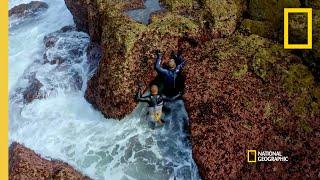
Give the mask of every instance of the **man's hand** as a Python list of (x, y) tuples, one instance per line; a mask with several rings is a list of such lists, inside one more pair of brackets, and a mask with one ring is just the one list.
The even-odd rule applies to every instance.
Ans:
[(162, 54), (160, 50), (156, 50), (156, 55), (157, 57), (161, 57), (162, 55)]
[(177, 58), (177, 54), (173, 51), (172, 50), (170, 55), (172, 59), (176, 59)]
[(139, 83), (138, 81), (136, 85), (137, 87), (137, 91), (141, 93), (143, 89), (144, 85), (144, 83), (139, 81)]

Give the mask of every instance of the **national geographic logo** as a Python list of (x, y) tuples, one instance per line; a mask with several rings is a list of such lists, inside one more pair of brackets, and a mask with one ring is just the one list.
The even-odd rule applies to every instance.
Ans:
[(251, 163), (262, 162), (287, 162), (288, 160), (288, 156), (283, 156), (281, 151), (264, 151), (248, 150), (247, 153), (247, 162)]
[(256, 161), (256, 150), (248, 150), (247, 153), (247, 161), (250, 163), (255, 163)]

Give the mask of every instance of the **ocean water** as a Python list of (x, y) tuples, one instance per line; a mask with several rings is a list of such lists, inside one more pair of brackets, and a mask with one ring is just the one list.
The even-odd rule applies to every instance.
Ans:
[[(18, 19), (14, 17), (10, 18), (9, 29), (9, 142), (17, 141), (34, 150), (45, 158), (58, 159), (68, 163), (81, 172), (94, 179), (110, 179), (114, 180), (135, 179), (139, 180), (150, 179), (200, 179), (197, 168), (192, 157), (191, 145), (187, 138), (188, 133), (183, 129), (188, 122), (187, 113), (181, 100), (165, 105), (170, 109), (165, 116), (166, 123), (164, 127), (153, 130), (149, 128), (145, 120), (146, 108), (145, 104), (141, 104), (130, 114), (121, 120), (107, 119), (98, 111), (93, 108), (84, 98), (87, 80), (92, 76), (86, 57), (86, 52), (90, 39), (86, 33), (70, 30), (56, 32), (63, 27), (69, 25), (74, 26), (72, 16), (66, 7), (63, 0), (46, 0), (45, 2), (49, 5), (49, 9), (32, 17)], [(28, 103), (25, 99), (26, 93), (34, 90), (38, 83), (42, 84), (38, 94), (40, 98)], [(32, 0), (9, 0), (9, 8), (22, 3), (27, 3)], [(54, 41), (53, 45), (45, 47), (44, 42), (45, 37)]]

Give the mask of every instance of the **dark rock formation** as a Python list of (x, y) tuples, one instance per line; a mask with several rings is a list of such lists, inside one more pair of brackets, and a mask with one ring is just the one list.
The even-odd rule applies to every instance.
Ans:
[(48, 9), (49, 5), (44, 2), (38, 1), (31, 1), (30, 3), (26, 4), (22, 4), (15, 6), (9, 10), (9, 16), (14, 16), (12, 15), (19, 17), (24, 17), (33, 16), (38, 13), (47, 9)]
[(29, 82), (30, 85), (23, 91), (23, 98), (25, 102), (25, 103), (29, 103), (36, 99), (42, 98), (42, 96), (40, 92), (39, 93), (40, 89), (43, 85), (38, 79), (37, 80), (34, 73), (33, 75), (28, 78)]
[[(101, 24), (96, 22), (101, 22), (105, 20), (101, 19), (104, 15), (104, 13), (103, 9), (106, 8), (105, 5), (110, 5), (107, 3), (102, 3), (98, 4), (96, 0), (88, 1), (87, 2), (80, 0), (82, 1), (65, 0), (65, 2), (68, 8), (73, 14), (74, 20), (79, 30), (82, 31), (89, 33), (92, 41), (95, 42), (99, 42), (101, 39), (102, 28)], [(117, 2), (117, 8), (123, 10), (133, 9), (143, 7), (143, 0), (119, 0), (119, 1), (115, 1), (114, 5)], [(112, 4), (112, 1), (108, 2)]]
[(83, 175), (66, 163), (60, 161), (54, 160), (47, 160), (43, 158), (31, 150), (18, 143), (15, 142), (11, 144), (9, 151), (9, 180), (34, 179), (53, 179), (51, 180), (60, 179), (70, 179), (89, 180), (89, 177)]
[(222, 37), (226, 37), (232, 35), (235, 31), (239, 23), (242, 19), (243, 15), (247, 8), (247, 2), (244, 0), (224, 0), (220, 1), (204, 0), (160, 0), (169, 10), (194, 20), (194, 21), (199, 23), (199, 26), (206, 30), (206, 33), (217, 34)]
[[(158, 49), (164, 52), (164, 61), (168, 61), (171, 50), (185, 48), (184, 56), (188, 63), (185, 68), (186, 82), (185, 96), (186, 107), (190, 117), (191, 136), (194, 158), (204, 179), (216, 179), (228, 176), (232, 178), (269, 178), (273, 179), (292, 176), (299, 178), (317, 178), (319, 160), (313, 157), (319, 150), (320, 87), (311, 71), (303, 63), (312, 51), (316, 60), (318, 48), (300, 53), (306, 56), (294, 54), (296, 51), (283, 50), (281, 43), (283, 14), (283, 7), (300, 7), (300, 1), (271, 1), (266, 0), (234, 1), (224, 0), (220, 1), (202, 0), (161, 0), (168, 11), (154, 14), (148, 26), (136, 22), (123, 14), (124, 0), (99, 2), (94, 0), (73, 2), (66, 0), (68, 6), (80, 26), (84, 23), (87, 31), (102, 47), (103, 55), (96, 73), (88, 83), (86, 99), (108, 117), (121, 118), (133, 110), (136, 105), (132, 97), (135, 91), (136, 81), (142, 81), (146, 84), (150, 83), (156, 75), (153, 69), (154, 61), (154, 52)], [(290, 158), (288, 163), (267, 163), (247, 164), (246, 159), (247, 149), (268, 150), (280, 150)], [(90, 16), (75, 11), (79, 6), (83, 9)], [(182, 37), (185, 33), (189, 33), (189, 41)], [(100, 21), (92, 21), (93, 16)], [(241, 21), (245, 13), (246, 20)], [(318, 18), (313, 21), (317, 24)], [(313, 45), (317, 47), (316, 40)]]

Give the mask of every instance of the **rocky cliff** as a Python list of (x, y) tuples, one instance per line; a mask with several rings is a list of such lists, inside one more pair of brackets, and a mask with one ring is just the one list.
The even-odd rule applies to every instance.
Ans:
[[(152, 15), (149, 25), (138, 24), (123, 13), (127, 9), (139, 7), (141, 3), (136, 2), (133, 7), (128, 0), (78, 1), (65, 0), (79, 29), (88, 32), (94, 41), (100, 44), (103, 50), (103, 55), (96, 73), (89, 82), (85, 98), (107, 117), (120, 118), (132, 111), (136, 105), (132, 97), (135, 90), (135, 82), (141, 81), (148, 84), (157, 76), (153, 69), (154, 59), (153, 53), (158, 49), (165, 53), (164, 58), (168, 61), (171, 50), (185, 48), (184, 55), (187, 62), (184, 72), (186, 76), (185, 101), (190, 120), (191, 138), (194, 158), (204, 179), (215, 179), (227, 176), (231, 178), (288, 178), (292, 176), (299, 178), (317, 178), (319, 160), (315, 158), (319, 154), (320, 138), (319, 120), (320, 116), (320, 88), (317, 76), (319, 72), (319, 29), (319, 9), (314, 9), (314, 50), (297, 51), (283, 50), (283, 8), (304, 6), (318, 8), (317, 1), (251, 0), (221, 0), (217, 1), (205, 0), (160, 0), (167, 10)], [(289, 162), (283, 163), (278, 162), (250, 164), (246, 162), (246, 153), (248, 149), (267, 150), (279, 150), (289, 157)], [(292, 37), (299, 38), (300, 34), (293, 33)], [(302, 17), (297, 17), (295, 23), (300, 21)], [(189, 34), (188, 38), (183, 37), (185, 33)]]
[(87, 180), (91, 179), (87, 177), (78, 172), (68, 164), (58, 161), (54, 160), (50, 161), (43, 158), (38, 155), (33, 151), (27, 148), (20, 144), (14, 142), (11, 145), (9, 151), (9, 170), (10, 180), (33, 179), (72, 179)]

